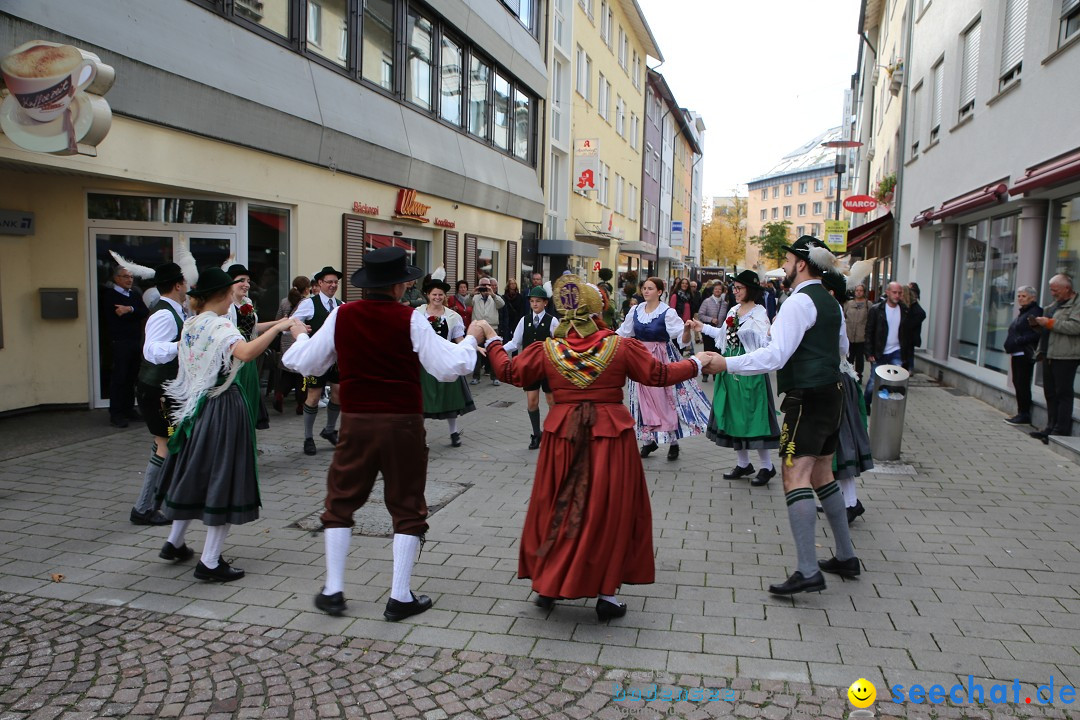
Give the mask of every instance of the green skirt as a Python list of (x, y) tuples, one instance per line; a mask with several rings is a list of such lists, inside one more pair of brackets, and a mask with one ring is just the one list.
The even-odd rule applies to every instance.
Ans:
[(422, 367), (420, 371), (421, 375), (420, 379), (423, 398), (424, 418), (447, 419), (454, 418), (475, 410), (475, 406), (469, 389), (464, 377), (460, 377), (453, 381), (447, 382), (439, 382)]
[[(715, 376), (712, 410), (706, 435), (718, 445), (738, 450), (755, 449), (774, 449), (779, 447), (780, 430), (777, 419), (771, 384), (768, 374), (752, 375), (735, 375), (725, 372)], [(724, 352), (725, 358), (744, 354), (742, 347), (733, 350), (729, 348)]]

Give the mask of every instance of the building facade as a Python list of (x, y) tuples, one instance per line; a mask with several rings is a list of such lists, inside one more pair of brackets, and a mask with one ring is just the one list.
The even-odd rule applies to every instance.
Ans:
[[(0, 210), (32, 216), (32, 234), (0, 237), (0, 413), (50, 405), (101, 406), (108, 404), (109, 340), (99, 316), (97, 298), (112, 276), (110, 249), (148, 267), (168, 261), (181, 243), (190, 247), (200, 265), (220, 264), (232, 256), (253, 270), (253, 298), (262, 317), (272, 317), (293, 276), (333, 265), (351, 274), (368, 248), (399, 245), (426, 271), (445, 264), (448, 280), (518, 277), (524, 241), (538, 235), (544, 219), (539, 137), (549, 85), (545, 61), (547, 7), (534, 0), (499, 2), (359, 0), (197, 1), (154, 2), (86, 0), (59, 12), (55, 6), (26, 0), (9, 0), (0, 11), (0, 53), (38, 42), (76, 46), (115, 69), (115, 81), (106, 98), (112, 109), (111, 127), (93, 155), (56, 155), (47, 143), (65, 136), (59, 125), (28, 124), (16, 113), (0, 138)], [(74, 132), (100, 110), (99, 100), (76, 95)], [(49, 310), (47, 288), (60, 288), (74, 311), (59, 319)], [(356, 297), (343, 281), (343, 298)]]
[(702, 117), (696, 111), (684, 110), (692, 134), (700, 152), (695, 154), (692, 167), (690, 204), (691, 202), (689, 240), (689, 246), (687, 256), (689, 262), (694, 265), (702, 265), (702, 225), (707, 213), (711, 218), (711, 205), (707, 210), (703, 204), (703, 189), (704, 147), (705, 125)]

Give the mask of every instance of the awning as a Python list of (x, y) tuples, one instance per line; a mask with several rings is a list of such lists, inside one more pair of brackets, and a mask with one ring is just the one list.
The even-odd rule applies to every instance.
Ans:
[(893, 220), (893, 216), (891, 212), (881, 217), (858, 226), (849, 230), (847, 238), (847, 251), (850, 251), (877, 235), (891, 224)]
[(619, 252), (625, 254), (646, 254), (651, 255), (656, 253), (656, 247), (647, 243), (640, 241), (626, 241), (619, 243)]
[(1023, 177), (1018, 180), (1009, 191), (1012, 194), (1026, 194), (1038, 189), (1075, 180), (1080, 178), (1080, 148), (1054, 159), (1028, 169)]
[(933, 221), (934, 217), (934, 209), (931, 207), (917, 214), (909, 225), (914, 228), (921, 227)]
[(586, 242), (564, 239), (540, 239), (538, 245), (538, 251), (540, 255), (563, 256), (574, 256), (595, 258), (599, 256), (600, 247)]
[(936, 220), (947, 216), (964, 214), (981, 208), (1001, 202), (1008, 194), (1008, 186), (1003, 182), (995, 183), (945, 202), (938, 209), (934, 211), (932, 217)]

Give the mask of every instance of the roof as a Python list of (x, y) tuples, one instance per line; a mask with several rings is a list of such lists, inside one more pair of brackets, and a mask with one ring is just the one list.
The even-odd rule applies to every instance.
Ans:
[(842, 125), (827, 130), (787, 154), (769, 172), (754, 178), (749, 182), (754, 183), (769, 179), (826, 167), (832, 168), (835, 162), (836, 150), (831, 148), (822, 147), (822, 143), (835, 140), (842, 139)]
[(663, 63), (664, 59), (659, 49), (658, 44), (646, 20), (643, 12), (637, 0), (621, 0), (621, 4), (632, 29), (642, 44), (647, 55), (653, 57)]
[(668, 106), (669, 110), (692, 149), (696, 154), (703, 155), (698, 139), (691, 125), (684, 108), (679, 107), (667, 82), (665, 76), (653, 69), (647, 68), (647, 78), (656, 88), (660, 95)]

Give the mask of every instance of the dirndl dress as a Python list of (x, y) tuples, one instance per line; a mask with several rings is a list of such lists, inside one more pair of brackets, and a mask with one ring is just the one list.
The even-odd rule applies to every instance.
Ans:
[[(748, 375), (735, 375), (724, 371), (715, 377), (712, 409), (706, 434), (716, 445), (741, 450), (779, 448), (780, 429), (778, 423), (771, 380), (768, 374)], [(729, 312), (721, 328), (705, 327), (705, 333), (722, 332), (720, 345), (726, 358), (746, 354), (748, 345), (755, 349), (767, 343), (768, 316), (760, 305), (740, 318), (737, 307)]]
[[(269, 416), (262, 397), (258, 366), (254, 361), (243, 365), (235, 378), (234, 382), (244, 387), (244, 398), (251, 415), (253, 426), (260, 430), (269, 428)], [(245, 315), (241, 309), (237, 309), (235, 322), (245, 341), (251, 341), (255, 325), (258, 323), (258, 317), (253, 309)], [(250, 307), (250, 302), (246, 301), (243, 307)]]
[(849, 362), (841, 358), (841, 379), (844, 401), (836, 451), (833, 457), (833, 475), (836, 480), (858, 477), (861, 473), (874, 468), (867, 428), (867, 416), (862, 389)]
[[(451, 382), (441, 382), (437, 380), (421, 366), (420, 371), (420, 379), (423, 401), (424, 417), (430, 419), (452, 419), (473, 411), (476, 408), (464, 375)], [(464, 324), (460, 316), (448, 307), (441, 316), (427, 314), (426, 306), (419, 306), (416, 311), (424, 316), (438, 335), (449, 340), (454, 340), (464, 335)]]

